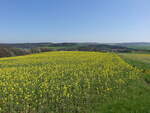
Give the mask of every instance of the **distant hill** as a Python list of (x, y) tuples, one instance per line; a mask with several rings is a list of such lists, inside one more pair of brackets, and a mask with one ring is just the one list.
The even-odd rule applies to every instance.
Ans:
[(17, 43), (15, 44), (0, 44), (0, 57), (16, 56), (20, 55), (36, 53), (42, 52), (53, 51), (92, 51), (109, 52), (150, 52), (150, 49), (144, 49), (144, 47), (150, 47), (150, 43), (115, 43), (109, 44), (91, 43)]
[(133, 42), (131, 43), (116, 43), (112, 45), (115, 45), (125, 47), (136, 49), (143, 50), (150, 50), (150, 42)]
[(0, 57), (4, 57), (17, 56), (21, 55), (30, 54), (30, 51), (28, 50), (17, 48), (12, 47), (8, 46), (4, 46), (0, 45)]
[(51, 51), (95, 51), (112, 52), (129, 52), (133, 49), (126, 48), (128, 47), (123, 47), (115, 45), (110, 45), (95, 43), (20, 43), (16, 44), (0, 44), (0, 57), (4, 57), (13, 56), (21, 55), (35, 53)]
[(89, 50), (93, 50), (108, 51), (115, 51), (120, 50), (118, 51), (126, 50), (130, 50), (126, 47), (124, 47), (117, 45), (109, 45), (105, 44), (93, 43), (20, 43), (16, 44), (0, 44), (2, 46), (4, 46), (16, 48), (26, 49), (41, 48), (47, 48), (51, 50), (64, 50), (62, 49), (67, 50), (79, 50), (77, 49), (81, 50), (84, 49)]
[(50, 43), (12, 43), (14, 44), (10, 43), (1, 43), (0, 46), (5, 46), (10, 47), (21, 48), (26, 49), (40, 47), (45, 46), (49, 46), (52, 44)]

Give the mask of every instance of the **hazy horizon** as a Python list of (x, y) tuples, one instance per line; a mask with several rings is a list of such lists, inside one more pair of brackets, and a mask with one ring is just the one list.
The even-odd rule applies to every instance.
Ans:
[(114, 1), (108, 0), (65, 0), (51, 0), (53, 1), (47, 0), (22, 0), (24, 1), (18, 0), (2, 0), (0, 3), (0, 43), (28, 43), (51, 42), (59, 43), (64, 42), (85, 42), (108, 43), (115, 43), (138, 42), (150, 42), (150, 31), (149, 33), (150, 25), (150, 0), (112, 0)]
[(26, 44), (30, 43), (28, 44), (33, 43), (91, 43), (104, 44), (118, 44), (116, 43), (120, 44), (131, 43), (150, 43), (150, 42), (109, 42), (111, 43), (107, 42), (0, 42), (0, 44), (24, 44), (28, 43)]

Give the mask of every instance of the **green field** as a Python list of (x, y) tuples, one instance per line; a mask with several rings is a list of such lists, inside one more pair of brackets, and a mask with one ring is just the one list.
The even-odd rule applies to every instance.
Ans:
[(143, 74), (142, 78), (149, 84), (150, 84), (150, 54), (120, 54), (120, 55), (126, 62), (135, 67), (141, 70)]
[(140, 113), (149, 113), (150, 111), (150, 104), (149, 102), (150, 98), (150, 94), (149, 96), (150, 92), (150, 54), (139, 54), (135, 53), (137, 54), (119, 54), (120, 56), (121, 57), (129, 64), (136, 68), (138, 68), (141, 72), (140, 81), (141, 81), (139, 85), (138, 91), (141, 92), (141, 93), (137, 99), (137, 103), (142, 105), (139, 107), (144, 110), (145, 109), (146, 109), (144, 106), (147, 106), (147, 110), (148, 111), (144, 111)]
[(126, 47), (136, 49), (143, 50), (150, 50), (150, 46), (144, 45), (146, 46), (142, 45), (144, 46), (128, 46)]
[(137, 67), (132, 64), (126, 56), (129, 56), (122, 54), (118, 55), (113, 53), (87, 52), (69, 52), (62, 51), (58, 52), (51, 52), (29, 55), (16, 57), (4, 58), (0, 58), (0, 112), (5, 113), (150, 113), (150, 87), (148, 83), (145, 79), (146, 78), (143, 73), (144, 71)]

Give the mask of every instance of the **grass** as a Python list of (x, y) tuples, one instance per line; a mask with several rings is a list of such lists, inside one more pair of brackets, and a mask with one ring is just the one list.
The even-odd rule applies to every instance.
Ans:
[(126, 62), (135, 67), (141, 70), (142, 72), (142, 77), (149, 85), (150, 83), (150, 54), (121, 54), (121, 56)]
[(150, 54), (119, 54), (121, 58), (123, 58), (126, 62), (134, 67), (139, 69), (140, 70), (141, 70), (140, 80), (133, 82), (135, 83), (131, 85), (128, 93), (131, 96), (132, 93), (132, 99), (130, 96), (130, 99), (129, 99), (122, 104), (124, 104), (128, 107), (121, 106), (128, 109), (129, 110), (128, 113), (150, 113), (150, 100), (149, 102), (150, 98), (150, 94), (149, 96), (150, 92)]
[(144, 45), (146, 46), (142, 45), (144, 46), (128, 46), (126, 47), (136, 49), (143, 50), (150, 50), (150, 46)]

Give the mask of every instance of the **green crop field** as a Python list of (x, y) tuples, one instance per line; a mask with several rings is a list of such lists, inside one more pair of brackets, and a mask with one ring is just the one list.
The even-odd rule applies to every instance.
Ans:
[[(132, 66), (135, 67), (141, 71), (140, 76), (140, 80), (139, 84), (140, 83), (138, 88), (135, 90), (142, 93), (139, 95), (138, 96), (136, 101), (134, 101), (138, 103), (136, 104), (140, 104), (135, 108), (139, 107), (137, 108), (142, 109), (144, 110), (139, 112), (137, 109), (138, 113), (150, 113), (150, 100), (149, 102), (150, 98), (150, 54), (132, 54), (128, 53), (130, 54), (119, 54), (122, 59)], [(147, 105), (147, 109), (146, 107)]]
[(142, 71), (143, 75), (142, 77), (150, 86), (150, 54), (120, 54), (120, 55), (126, 62)]
[(60, 52), (51, 52), (29, 55), (16, 57), (4, 58), (0, 58), (0, 113), (150, 113), (150, 98), (149, 94), (150, 89), (147, 83), (142, 79), (141, 74), (141, 70), (127, 63), (121, 58), (117, 54), (111, 53), (87, 52), (66, 52), (62, 51)]
[(150, 46), (148, 45), (143, 46), (145, 45), (141, 46), (127, 46), (127, 47), (135, 49), (144, 50), (150, 50)]

